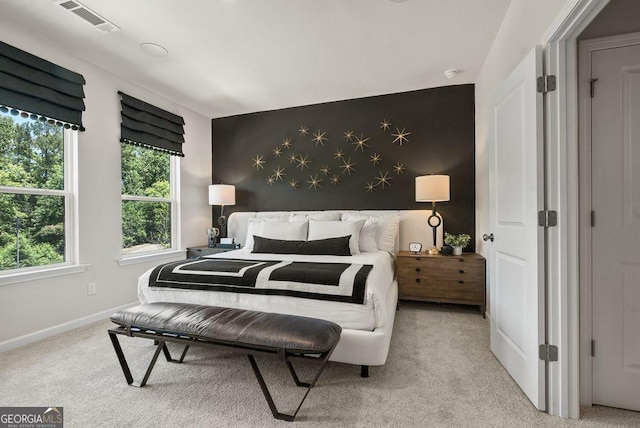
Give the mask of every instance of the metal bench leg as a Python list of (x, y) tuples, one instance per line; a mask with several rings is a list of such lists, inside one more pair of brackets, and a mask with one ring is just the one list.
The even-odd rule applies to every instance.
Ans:
[(324, 369), (329, 358), (330, 353), (325, 358), (313, 379), (310, 383), (304, 383), (300, 382), (290, 362), (286, 361), (290, 370), (298, 386), (306, 386), (307, 390), (301, 400), (293, 415), (285, 414), (278, 411), (259, 369), (253, 355), (247, 354), (250, 363), (256, 377), (274, 418), (286, 421), (293, 421), (295, 418), (311, 389), (315, 384)]
[(287, 359), (286, 363), (293, 378), (297, 386), (302, 387), (310, 387), (313, 386), (309, 383), (305, 382), (301, 382), (298, 377), (291, 362)]
[(109, 335), (116, 354), (118, 358), (120, 364), (126, 380), (129, 385), (133, 382), (133, 378), (123, 353), (116, 334), (109, 332)]
[(165, 358), (167, 362), (178, 363), (182, 363), (189, 349), (190, 345), (186, 345), (182, 353), (180, 358), (177, 360), (173, 359), (168, 349), (168, 345), (167, 347), (165, 344), (163, 352), (165, 356)]
[(140, 387), (145, 386), (156, 362), (161, 351), (166, 350), (166, 345), (164, 341), (159, 341), (159, 344), (156, 348), (155, 352), (151, 361), (141, 382), (134, 382), (132, 375), (116, 334), (109, 332), (110, 337), (115, 351), (128, 384), (133, 386)]

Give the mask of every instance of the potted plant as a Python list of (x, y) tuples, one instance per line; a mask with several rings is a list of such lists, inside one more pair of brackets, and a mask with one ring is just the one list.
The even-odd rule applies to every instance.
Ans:
[(466, 234), (450, 234), (445, 231), (444, 243), (449, 246), (453, 248), (453, 255), (462, 255), (462, 249), (466, 247), (469, 243), (471, 239), (470, 235)]

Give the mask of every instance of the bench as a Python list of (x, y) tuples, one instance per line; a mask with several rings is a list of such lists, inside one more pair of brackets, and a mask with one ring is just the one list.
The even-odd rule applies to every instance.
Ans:
[[(305, 317), (221, 307), (179, 303), (156, 302), (136, 306), (111, 315), (111, 321), (119, 326), (107, 330), (128, 385), (142, 387), (146, 384), (161, 351), (168, 362), (182, 363), (190, 346), (204, 346), (246, 354), (274, 418), (289, 421), (294, 420), (310, 390), (315, 384), (340, 339), (341, 327), (333, 322)], [(293, 414), (285, 414), (278, 411), (255, 360), (254, 355), (273, 355), (285, 362), (297, 386), (306, 387), (307, 391)], [(151, 361), (141, 382), (134, 381), (118, 339), (117, 335), (153, 339), (157, 346)], [(292, 364), (292, 360), (302, 360), (319, 364), (319, 368), (310, 382), (300, 382)], [(186, 345), (179, 359), (173, 359), (166, 345), (167, 341)]]

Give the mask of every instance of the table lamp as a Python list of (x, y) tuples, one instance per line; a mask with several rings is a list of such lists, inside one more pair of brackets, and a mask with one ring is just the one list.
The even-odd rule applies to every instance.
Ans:
[(226, 217), (224, 214), (224, 205), (235, 205), (235, 185), (215, 184), (213, 185), (209, 185), (209, 205), (221, 205), (221, 213), (218, 222), (221, 229), (220, 233), (223, 237), (226, 223)]
[(436, 210), (436, 202), (450, 201), (450, 177), (447, 175), (428, 175), (415, 177), (415, 198), (416, 202), (432, 202), (432, 212), (427, 220), (427, 224), (433, 229), (433, 247), (429, 250), (429, 254), (438, 254), (436, 239), (437, 239), (437, 228), (441, 225), (442, 221), (438, 216)]

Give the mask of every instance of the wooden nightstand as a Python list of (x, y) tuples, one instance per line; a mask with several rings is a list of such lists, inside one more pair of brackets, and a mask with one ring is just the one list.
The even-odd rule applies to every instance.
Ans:
[(485, 290), (486, 283), (485, 270), (485, 258), (475, 253), (465, 253), (460, 256), (429, 255), (424, 253), (414, 254), (407, 251), (399, 251), (396, 264), (400, 299), (409, 300), (475, 305), (479, 305), (484, 318), (486, 301)]
[(187, 258), (199, 257), (202, 256), (220, 253), (230, 251), (232, 249), (203, 246), (198, 247), (187, 247)]

